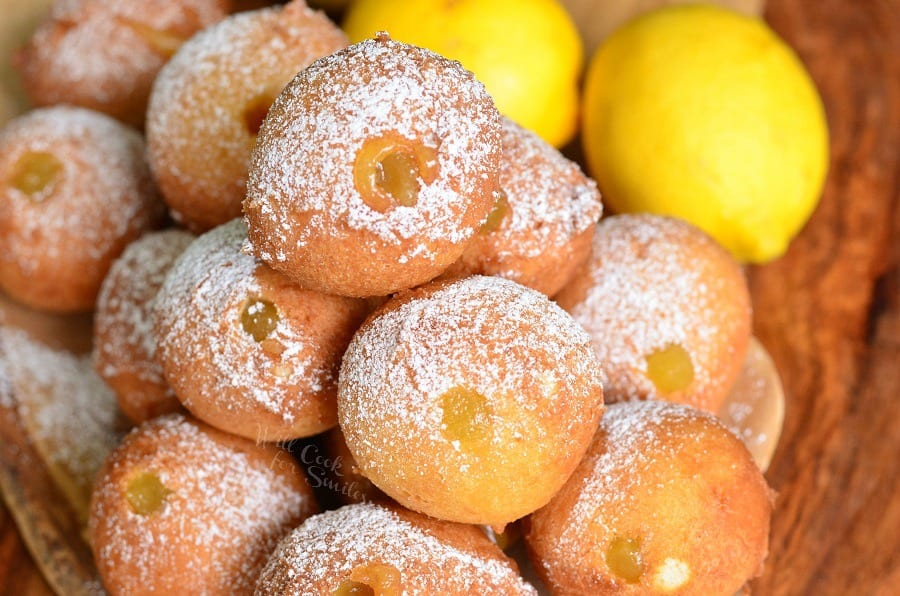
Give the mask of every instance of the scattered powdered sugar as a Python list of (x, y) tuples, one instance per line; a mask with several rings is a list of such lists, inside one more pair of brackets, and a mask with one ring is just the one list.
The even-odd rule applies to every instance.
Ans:
[(146, 229), (162, 216), (162, 204), (158, 199), (144, 155), (144, 143), (139, 133), (102, 114), (85, 109), (66, 106), (55, 106), (35, 110), (10, 122), (0, 132), (0, 180), (8, 180), (21, 157), (28, 153), (49, 153), (59, 161), (63, 168), (57, 182), (41, 195), (30, 197), (9, 184), (0, 185), (0, 215), (8, 232), (0, 240), (0, 258), (13, 263), (23, 272), (35, 275), (43, 264), (59, 260), (101, 261), (122, 245), (122, 239)]
[[(5, 362), (6, 356), (0, 359), (0, 408), (7, 409), (16, 407), (17, 403), (14, 394), (12, 384)], [(0, 355), (4, 350), (2, 336), (0, 336)]]
[[(448, 456), (464, 477), (468, 465), (481, 465), (481, 460), (451, 447), (443, 432), (442, 394), (455, 387), (464, 387), (485, 397), (491, 410), (491, 475), (505, 477), (509, 472), (503, 465), (519, 466), (517, 457), (508, 457), (506, 453), (548, 445), (559, 462), (567, 454), (579, 458), (602, 404), (598, 363), (591, 349), (589, 336), (566, 313), (541, 294), (503, 278), (474, 276), (404, 300), (375, 316), (357, 333), (345, 354), (340, 376), (338, 403), (340, 424), (358, 461), (375, 482), (390, 469), (394, 483), (419, 482), (430, 477), (452, 483), (457, 471), (448, 469)], [(547, 461), (536, 461), (528, 474), (538, 474)], [(585, 435), (583, 424), (592, 425)]]
[(373, 564), (390, 565), (399, 571), (403, 594), (421, 594), (428, 595), (446, 593), (487, 594), (537, 594), (533, 587), (520, 578), (513, 567), (499, 551), (491, 558), (453, 546), (434, 534), (379, 505), (367, 503), (347, 506), (311, 517), (282, 541), (261, 575), (257, 588), (257, 594), (295, 595), (331, 592), (358, 567)]
[(30, 433), (46, 451), (42, 455), (71, 474), (80, 486), (88, 488), (106, 456), (118, 441), (117, 427), (119, 419), (118, 407), (113, 393), (94, 372), (89, 358), (76, 356), (68, 352), (53, 350), (33, 340), (23, 331), (8, 327), (0, 327), (0, 348), (4, 370), (0, 370), (0, 398), (4, 407), (16, 406)]
[(695, 379), (689, 389), (698, 406), (715, 408), (728, 389), (728, 370), (738, 371), (740, 367), (728, 363), (742, 356), (736, 352), (749, 335), (750, 303), (744, 280), (738, 265), (720, 248), (698, 230), (676, 219), (650, 215), (620, 215), (603, 220), (597, 227), (591, 260), (584, 274), (588, 276), (586, 294), (579, 296), (578, 281), (565, 288), (556, 299), (592, 335), (594, 347), (603, 365), (604, 389), (609, 399), (659, 398), (659, 394), (647, 374), (646, 356), (673, 343), (681, 346), (690, 354)]
[(270, 101), (301, 70), (316, 59), (346, 46), (348, 42), (340, 29), (321, 13), (310, 9), (301, 0), (282, 7), (274, 7), (235, 14), (199, 33), (184, 44), (157, 77), (148, 107), (147, 135), (152, 165), (164, 192), (176, 210), (195, 202), (188, 216), (199, 217), (192, 211), (224, 203), (233, 207), (232, 218), (239, 215), (245, 187), (247, 166), (253, 141), (245, 120), (245, 110), (257, 101)]
[(148, 27), (156, 31), (174, 34), (187, 38), (195, 31), (226, 16), (226, 3), (222, 0), (118, 0), (114, 3), (91, 0), (64, 0), (55, 2), (49, 18), (35, 33), (27, 48), (22, 67), (28, 87), (44, 104), (71, 103), (100, 106), (118, 112), (134, 103), (136, 97), (147, 96), (153, 79), (166, 60), (165, 56), (147, 42), (136, 27)]
[(280, 343), (283, 351), (273, 354), (244, 330), (240, 319), (243, 306), (247, 299), (266, 297), (257, 277), (257, 269), (263, 266), (255, 258), (242, 252), (241, 248), (246, 238), (246, 225), (240, 220), (234, 220), (201, 236), (190, 245), (170, 269), (156, 300), (155, 313), (160, 359), (169, 381), (183, 403), (190, 409), (195, 402), (213, 403), (220, 410), (252, 413), (260, 407), (279, 416), (289, 425), (294, 419), (296, 410), (303, 405), (300, 394), (315, 393), (334, 381), (331, 366), (315, 360), (301, 321), (292, 321), (283, 313), (269, 338)]
[[(116, 587), (126, 593), (155, 586), (165, 594), (176, 587), (191, 593), (249, 593), (266, 558), (285, 533), (318, 508), (297, 467), (286, 453), (277, 466), (271, 459), (277, 448), (263, 447), (201, 426), (181, 415), (170, 415), (155, 419), (131, 432), (113, 454), (103, 476), (98, 481), (89, 530), (101, 571), (106, 571), (105, 577), (114, 576)], [(155, 474), (168, 492), (162, 509), (149, 515), (137, 515), (125, 501), (124, 487), (128, 478), (143, 472)]]
[(132, 374), (143, 381), (161, 386), (165, 384), (161, 367), (155, 359), (156, 347), (152, 315), (153, 303), (171, 265), (194, 239), (190, 233), (180, 230), (172, 229), (147, 234), (127, 247), (121, 256), (113, 263), (101, 288), (96, 307), (93, 358), (102, 377), (111, 378), (124, 374)]
[(482, 228), (468, 245), (462, 256), (442, 274), (444, 278), (456, 278), (471, 274), (497, 275), (536, 289), (549, 296), (555, 295), (574, 275), (590, 254), (593, 227), (601, 217), (603, 209), (596, 183), (585, 175), (576, 163), (570, 161), (534, 133), (526, 130), (507, 118), (502, 118), (503, 157), (501, 161), (499, 182), (506, 199), (505, 208), (491, 215), (491, 226)]
[[(704, 419), (724, 430), (724, 426), (712, 415), (688, 406), (660, 401), (633, 401), (609, 405), (605, 412), (593, 444), (564, 491), (569, 491), (572, 484), (578, 483), (577, 498), (565, 517), (559, 519), (560, 529), (552, 531), (560, 538), (551, 552), (545, 553), (543, 564), (551, 576), (574, 561), (592, 560), (588, 553), (604, 546), (585, 539), (591, 536), (614, 537), (623, 525), (620, 521), (634, 515), (631, 504), (633, 500), (645, 497), (645, 493), (666, 489), (664, 484), (650, 486), (648, 480), (666, 482), (665, 475), (659, 472), (661, 466), (669, 466), (673, 477), (677, 476), (679, 453), (687, 441), (702, 441), (706, 434), (698, 434), (693, 437), (681, 430), (683, 421)], [(651, 475), (646, 471), (651, 467), (655, 470)], [(557, 508), (554, 513), (559, 515), (563, 512)]]
[[(359, 250), (364, 254), (402, 245), (401, 262), (434, 258), (434, 245), (458, 245), (471, 237), (478, 224), (462, 214), (482, 207), (485, 194), (493, 189), (500, 156), (499, 115), (484, 87), (459, 65), (428, 51), (381, 38), (365, 41), (317, 61), (298, 75), (277, 99), (261, 131), (251, 162), (245, 211), (252, 226), (263, 222), (270, 236), (261, 244), (254, 237), (254, 251), (277, 261), (291, 260), (293, 252), (313, 251), (333, 234), (347, 235), (359, 230)], [(369, 207), (355, 186), (354, 162), (364, 142), (390, 132), (437, 150), (438, 175), (429, 185), (422, 181), (415, 206), (396, 205), (382, 213)]]
[[(695, 574), (702, 582), (714, 577), (742, 573), (730, 557), (708, 559), (705, 554), (719, 551), (734, 556), (757, 549), (760, 562), (764, 556), (767, 528), (771, 502), (767, 485), (748, 452), (719, 419), (707, 412), (682, 404), (651, 400), (616, 403), (608, 406), (589, 451), (570, 480), (545, 510), (539, 511), (531, 521), (537, 532), (529, 537), (552, 584), (578, 575), (586, 581), (618, 583), (608, 565), (605, 553), (615, 538), (638, 541), (643, 558), (642, 585), (654, 582), (657, 587), (685, 583)], [(737, 576), (724, 581), (737, 581), (735, 588), (748, 578)], [(753, 563), (745, 570), (752, 574)]]
[(603, 210), (596, 182), (584, 175), (579, 166), (565, 157), (535, 134), (504, 117), (503, 122), (503, 158), (501, 162), (500, 183), (509, 200), (510, 216), (496, 232), (487, 236), (496, 245), (499, 256), (520, 255), (534, 258), (555, 247), (562, 246), (592, 226), (600, 219)]
[(143, 39), (138, 29), (127, 24), (134, 23), (162, 32), (173, 33), (187, 38), (196, 31), (226, 16), (224, 0), (123, 0), (98, 2), (93, 0), (65, 0), (54, 2), (49, 21), (38, 28), (28, 46), (22, 66), (28, 88), (45, 104), (74, 103), (87, 105), (98, 104), (118, 111), (134, 102), (134, 96), (147, 96), (153, 79), (167, 58)]

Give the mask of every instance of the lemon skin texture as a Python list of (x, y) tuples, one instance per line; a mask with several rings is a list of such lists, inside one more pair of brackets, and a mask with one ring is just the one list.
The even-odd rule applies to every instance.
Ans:
[(588, 166), (604, 194), (604, 202), (617, 212), (649, 212), (680, 217), (704, 229), (743, 262), (763, 262), (779, 257), (810, 216), (821, 195), (828, 163), (828, 132), (822, 103), (814, 84), (797, 56), (762, 20), (708, 5), (683, 5), (660, 9), (633, 20), (608, 38), (593, 57), (587, 73), (583, 101), (583, 143)]

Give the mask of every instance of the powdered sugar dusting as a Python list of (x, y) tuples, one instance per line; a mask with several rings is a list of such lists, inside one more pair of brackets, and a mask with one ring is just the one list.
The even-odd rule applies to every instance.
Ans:
[[(579, 499), (573, 509), (570, 523), (583, 525), (589, 522), (606, 524), (610, 528), (615, 528), (615, 520), (593, 514), (601, 508), (605, 515), (612, 512), (602, 506), (611, 500), (627, 498), (634, 494), (634, 486), (647, 476), (641, 472), (648, 464), (667, 460), (676, 461), (678, 451), (683, 441), (688, 439), (685, 432), (678, 432), (679, 421), (705, 418), (711, 424), (725, 428), (723, 424), (712, 415), (684, 405), (658, 401), (617, 403), (608, 407), (600, 425), (604, 449), (592, 450), (586, 461), (591, 473), (586, 477)], [(565, 536), (584, 536), (576, 531), (563, 532)], [(672, 440), (677, 435), (680, 439)]]
[[(491, 482), (502, 482), (511, 477), (507, 501), (525, 507), (528, 495), (538, 494), (526, 479), (532, 476), (553, 476), (545, 467), (552, 458), (556, 467), (569, 456), (576, 462), (593, 433), (593, 425), (602, 408), (598, 364), (592, 352), (589, 337), (568, 315), (539, 293), (502, 278), (475, 276), (414, 297), (373, 316), (355, 337), (344, 356), (339, 383), (339, 421), (358, 463), (378, 486), (398, 499), (396, 491), (383, 486), (385, 476), (393, 486), (446, 482), (449, 486), (467, 475), (468, 467), (483, 462), (454, 446), (443, 433), (442, 394), (460, 386), (483, 395), (496, 410), (490, 421)], [(527, 450), (533, 450), (535, 461), (527, 473), (520, 470), (518, 458)]]
[(399, 571), (403, 594), (537, 594), (533, 587), (520, 578), (513, 567), (500, 555), (490, 558), (456, 548), (387, 509), (375, 504), (357, 504), (313, 516), (283, 540), (260, 577), (256, 594), (275, 594), (294, 595), (332, 592), (358, 566), (376, 563), (390, 565)]
[[(593, 244), (593, 254), (582, 279), (560, 293), (557, 299), (592, 336), (594, 347), (603, 363), (604, 389), (610, 399), (663, 398), (647, 375), (646, 355), (673, 344), (681, 345), (690, 355), (695, 378), (688, 390), (697, 406), (715, 409), (739, 369), (749, 332), (750, 306), (746, 286), (739, 268), (723, 250), (695, 228), (675, 219), (649, 215), (621, 215), (606, 219), (598, 225)], [(585, 295), (579, 297), (579, 283), (587, 285)]]
[[(247, 167), (254, 140), (247, 128), (244, 112), (253, 102), (275, 97), (293, 77), (315, 59), (346, 46), (347, 40), (341, 31), (321, 13), (311, 10), (301, 0), (287, 5), (236, 14), (199, 33), (183, 45), (156, 78), (148, 110), (147, 133), (152, 165), (175, 216), (208, 228), (240, 215), (240, 204), (244, 196)], [(213, 223), (217, 212), (228, 212), (223, 220)]]
[(190, 409), (199, 401), (215, 404), (219, 410), (252, 414), (260, 408), (276, 415), (289, 426), (303, 403), (302, 393), (316, 393), (333, 381), (332, 361), (325, 363), (318, 361), (300, 322), (282, 316), (268, 338), (281, 344), (280, 353), (268, 352), (243, 329), (240, 319), (243, 305), (247, 299), (266, 296), (257, 276), (257, 268), (266, 267), (240, 249), (246, 239), (246, 227), (242, 221), (234, 220), (199, 237), (177, 260), (171, 269), (157, 297), (155, 313), (160, 357), (166, 375), (182, 402)]
[(33, 111), (8, 123), (0, 132), (0, 180), (8, 180), (20, 157), (30, 152), (52, 154), (61, 164), (63, 169), (58, 182), (51, 187), (52, 195), (33, 200), (16, 188), (5, 184), (0, 187), (0, 217), (6, 224), (7, 232), (0, 241), (0, 258), (13, 263), (23, 272), (34, 274), (42, 262), (72, 258), (73, 252), (86, 260), (101, 261), (129, 235), (149, 227), (162, 212), (144, 156), (144, 142), (137, 132), (102, 114), (79, 108), (57, 106)]
[[(271, 237), (261, 244), (254, 239), (254, 250), (278, 262), (289, 260), (292, 251), (314, 250), (318, 241), (329, 235), (366, 231), (359, 236), (361, 254), (375, 254), (386, 246), (407, 245), (399, 261), (434, 258), (432, 243), (457, 245), (471, 237), (479, 222), (461, 214), (471, 209), (479, 210), (496, 183), (496, 173), (500, 155), (499, 115), (484, 87), (460, 66), (424, 49), (381, 39), (364, 41), (313, 63), (286, 88), (276, 101), (260, 133), (260, 139), (252, 158), (245, 210), (252, 224), (257, 219), (267, 220)], [(422, 182), (415, 207), (397, 205), (384, 212), (375, 211), (363, 200), (354, 183), (354, 161), (365, 140), (387, 133), (418, 141), (437, 151), (438, 176), (430, 185)]]
[(563, 287), (590, 254), (590, 231), (602, 215), (602, 205), (596, 183), (584, 175), (578, 165), (568, 160), (534, 133), (526, 130), (507, 118), (502, 118), (503, 154), (500, 171), (500, 186), (507, 199), (507, 207), (497, 226), (476, 235), (461, 258), (445, 274), (448, 278), (470, 273), (497, 275), (516, 281), (552, 296)]
[(42, 104), (73, 103), (108, 110), (122, 117), (129, 108), (137, 112), (127, 116), (144, 118), (142, 101), (135, 104), (135, 97), (147, 98), (151, 82), (167, 58), (143, 39), (138, 31), (125, 23), (134, 22), (162, 32), (174, 33), (187, 38), (196, 31), (224, 17), (226, 13), (224, 0), (118, 0), (114, 2), (86, 0), (55, 1), (49, 18), (36, 32), (28, 46), (22, 67), (29, 92)]
[[(558, 543), (542, 562), (551, 579), (557, 567), (566, 568), (574, 561), (592, 561), (591, 552), (603, 546), (584, 539), (589, 536), (614, 536), (627, 525), (622, 520), (633, 514), (628, 502), (656, 489), (648, 484), (647, 478), (662, 482), (665, 476), (659, 472), (659, 466), (671, 466), (672, 475), (676, 477), (679, 452), (685, 441), (701, 441), (707, 436), (699, 433), (691, 436), (680, 430), (683, 421), (704, 419), (724, 430), (724, 426), (712, 415), (684, 405), (658, 401), (638, 401), (610, 405), (606, 410), (594, 443), (570, 482), (579, 482), (578, 497), (567, 516), (558, 520), (562, 526), (553, 533), (559, 536)], [(651, 467), (655, 470), (651, 475), (646, 471)]]
[(46, 451), (41, 454), (51, 462), (62, 467), (73, 476), (77, 484), (88, 490), (105, 457), (118, 441), (117, 423), (119, 415), (115, 397), (93, 370), (90, 359), (51, 349), (31, 339), (25, 332), (9, 327), (1, 327), (0, 332), (0, 350), (2, 354), (0, 405), (7, 407), (17, 406), (29, 432)]
[(507, 196), (511, 210), (510, 216), (497, 232), (489, 236), (497, 247), (499, 257), (518, 255), (534, 258), (546, 251), (563, 245), (595, 224), (602, 214), (602, 205), (596, 183), (585, 176), (578, 165), (568, 160), (534, 133), (523, 128), (504, 117), (503, 122), (503, 156), (500, 179), (501, 187)]
[(162, 370), (155, 358), (156, 346), (152, 315), (153, 303), (169, 269), (175, 260), (193, 240), (193, 236), (185, 231), (172, 229), (148, 234), (131, 244), (112, 265), (99, 294), (95, 319), (94, 360), (101, 375), (105, 378), (113, 378), (123, 374), (133, 375), (146, 383), (161, 386), (165, 385)]
[[(107, 582), (114, 575), (116, 588), (126, 594), (155, 586), (166, 594), (175, 589), (193, 593), (249, 593), (267, 554), (272, 551), (286, 531), (317, 508), (295, 465), (286, 473), (287, 454), (281, 466), (271, 466), (270, 453), (251, 443), (207, 430), (179, 414), (158, 418), (134, 430), (116, 451), (98, 483), (91, 516), (90, 532), (99, 566)], [(127, 505), (123, 489), (129, 477), (146, 472), (156, 474), (168, 492), (162, 509), (150, 515), (138, 515)]]

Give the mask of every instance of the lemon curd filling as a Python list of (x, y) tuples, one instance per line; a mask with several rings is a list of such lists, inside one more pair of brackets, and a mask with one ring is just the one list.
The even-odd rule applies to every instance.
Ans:
[(25, 194), (34, 201), (38, 201), (50, 194), (59, 180), (63, 170), (63, 165), (54, 155), (48, 152), (35, 151), (24, 153), (14, 165), (12, 174), (8, 181), (9, 185)]
[(254, 298), (246, 301), (243, 307), (240, 320), (244, 331), (252, 336), (256, 342), (262, 342), (268, 338), (275, 329), (280, 319), (280, 315), (275, 305), (271, 302), (267, 300), (259, 298)]
[(354, 181), (356, 188), (367, 205), (376, 211), (383, 212), (396, 205), (411, 207), (416, 205), (423, 183), (429, 185), (436, 179), (438, 172), (437, 150), (416, 141), (410, 140), (392, 133), (366, 140), (357, 154), (354, 164)]
[(481, 234), (488, 234), (499, 229), (503, 222), (511, 213), (511, 209), (507, 195), (504, 191), (500, 190), (497, 193), (497, 198), (494, 207), (483, 224), (480, 230)]
[(126, 500), (134, 513), (143, 516), (148, 516), (162, 510), (168, 497), (173, 492), (165, 487), (158, 475), (150, 472), (143, 472), (136, 475), (128, 482), (125, 493)]
[(639, 540), (628, 538), (616, 537), (611, 542), (606, 552), (605, 559), (610, 570), (613, 574), (629, 583), (638, 583), (643, 574), (644, 568)]
[(332, 592), (332, 596), (396, 596), (400, 594), (400, 573), (394, 566), (379, 563), (372, 563), (354, 568), (349, 578), (345, 580)]
[(476, 451), (484, 444), (490, 440), (491, 434), (490, 417), (491, 413), (485, 396), (473, 390), (460, 386), (456, 386), (444, 393), (439, 400), (442, 412), (442, 432), (449, 441), (459, 443), (461, 449), (468, 451)]
[(186, 40), (186, 37), (172, 32), (156, 29), (136, 20), (130, 19), (123, 17), (119, 17), (118, 20), (122, 25), (131, 29), (141, 38), (145, 41), (152, 50), (165, 58), (171, 58)]
[(671, 344), (663, 348), (656, 350), (646, 356), (647, 374), (657, 390), (664, 394), (684, 390), (691, 384), (694, 378), (694, 370), (690, 355), (684, 347), (679, 344)]
[(249, 101), (246, 105), (243, 112), (243, 119), (246, 130), (251, 137), (255, 138), (258, 134), (265, 118), (275, 98), (273, 94), (267, 93), (262, 93)]

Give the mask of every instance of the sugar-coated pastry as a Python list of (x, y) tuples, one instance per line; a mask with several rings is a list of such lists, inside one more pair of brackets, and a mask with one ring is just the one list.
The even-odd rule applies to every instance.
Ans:
[(500, 168), (500, 184), (503, 195), (484, 225), (458, 261), (445, 272), (445, 277), (457, 277), (472, 274), (496, 275), (507, 278), (552, 296), (568, 282), (590, 254), (594, 228), (602, 213), (602, 205), (596, 183), (585, 175), (578, 165), (562, 156), (558, 151), (532, 132), (528, 131), (507, 118), (502, 119), (503, 156)]
[(571, 478), (549, 504), (531, 516), (526, 539), (536, 570), (554, 594), (580, 595), (625, 594), (651, 594), (734, 595), (747, 580), (759, 574), (768, 549), (769, 522), (772, 509), (771, 492), (745, 445), (713, 415), (686, 405), (655, 401), (632, 401), (609, 405), (590, 450)]
[(712, 412), (717, 412), (741, 368), (751, 332), (751, 306), (746, 282), (740, 266), (723, 248), (697, 228), (681, 220), (655, 215), (620, 215), (605, 219), (596, 227), (591, 258), (556, 299), (590, 334), (603, 367), (606, 401), (653, 398), (690, 404)]
[(209, 231), (192, 243), (171, 267), (155, 302), (155, 333), (158, 344), (157, 356), (168, 382), (184, 406), (199, 419), (227, 431), (259, 441), (280, 441), (317, 434), (336, 425), (337, 374), (343, 352), (369, 308), (363, 300), (323, 294), (297, 287), (284, 276), (240, 250), (246, 239), (246, 225), (239, 219)]
[(302, 471), (289, 454), (278, 447), (258, 443), (222, 432), (181, 414), (170, 414), (150, 421), (134, 429), (110, 455), (97, 479), (91, 505), (89, 539), (103, 584), (109, 594), (193, 594), (226, 595), (252, 594), (258, 574), (281, 538), (318, 508)]
[(182, 43), (196, 32), (226, 16), (229, 1), (223, 0), (60, 0), (55, 2), (49, 16), (38, 28), (29, 42), (15, 58), (25, 89), (36, 105), (72, 104), (100, 111), (136, 127), (143, 124), (150, 90), (157, 73)]
[(286, 5), (236, 14), (210, 27), (187, 41), (159, 74), (150, 97), (147, 119), (147, 135), (150, 163), (165, 199), (175, 219), (194, 231), (202, 232), (240, 216), (245, 190), (249, 157), (261, 123), (275, 97), (296, 74), (314, 60), (346, 46), (348, 42), (341, 30), (322, 13), (309, 9), (302, 0), (296, 0)]
[(139, 423), (159, 415), (180, 410), (182, 406), (166, 382), (161, 367), (156, 359), (156, 340), (153, 331), (153, 304), (167, 272), (176, 259), (195, 238), (184, 230), (171, 229), (146, 234), (128, 246), (122, 254), (112, 265), (101, 287), (94, 318), (93, 360), (96, 371), (115, 392), (120, 408), (132, 421)]
[(32, 111), (9, 122), (0, 132), (0, 288), (18, 301), (39, 309), (60, 312), (92, 310), (102, 282), (112, 262), (132, 240), (161, 222), (164, 212), (144, 157), (144, 142), (138, 133), (105, 115), (82, 108), (57, 106)]
[(494, 526), (498, 529), (546, 504), (575, 468), (590, 442), (603, 408), (599, 366), (585, 331), (543, 294), (502, 278), (475, 276), (451, 283), (436, 282), (393, 298), (365, 322), (345, 353), (340, 376), (338, 402), (340, 427), (359, 468), (375, 485), (404, 506), (441, 519)]
[(310, 517), (298, 528), (283, 539), (260, 575), (256, 592), (258, 596), (325, 594), (343, 596), (372, 594), (387, 595), (409, 594), (459, 596), (481, 594), (536, 595), (536, 591), (519, 576), (515, 562), (509, 558), (476, 527), (440, 521), (395, 506), (366, 503), (347, 506)]
[(307, 288), (353, 296), (378, 296), (419, 285), (437, 276), (460, 256), (497, 201), (500, 154), (500, 116), (490, 96), (472, 74), (456, 63), (425, 49), (395, 42), (382, 32), (376, 39), (364, 41), (317, 61), (296, 76), (275, 101), (262, 127), (251, 160), (245, 208), (253, 254)]

